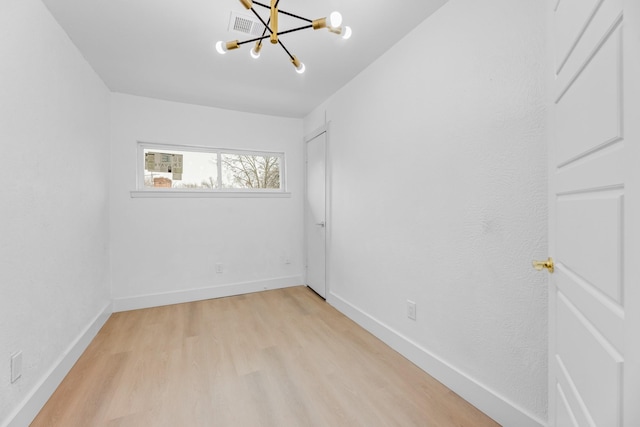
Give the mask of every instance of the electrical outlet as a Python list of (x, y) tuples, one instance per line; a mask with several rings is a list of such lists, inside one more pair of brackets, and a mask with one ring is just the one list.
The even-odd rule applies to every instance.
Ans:
[(416, 320), (416, 303), (410, 300), (407, 300), (407, 317), (412, 320)]
[(11, 355), (10, 361), (11, 367), (11, 383), (15, 383), (22, 375), (22, 353), (23, 352), (19, 351)]
[(216, 273), (220, 274), (224, 272), (223, 264), (218, 263), (218, 264), (215, 265), (215, 269)]

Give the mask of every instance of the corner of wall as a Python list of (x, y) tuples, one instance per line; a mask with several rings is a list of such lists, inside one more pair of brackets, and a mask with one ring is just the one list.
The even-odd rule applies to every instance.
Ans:
[(53, 394), (68, 373), (86, 349), (110, 316), (112, 312), (112, 303), (108, 302), (52, 365), (38, 383), (28, 394), (22, 402), (9, 416), (2, 425), (2, 427), (21, 427), (29, 425), (35, 418), (39, 412)]

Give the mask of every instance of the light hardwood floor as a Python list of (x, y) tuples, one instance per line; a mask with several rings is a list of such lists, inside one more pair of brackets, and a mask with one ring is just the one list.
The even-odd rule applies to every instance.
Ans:
[(373, 336), (331, 307), (304, 286), (245, 295), (113, 314), (34, 421), (32, 426), (136, 426), (275, 426), (280, 427), (333, 426), (459, 426), (498, 426), (493, 421)]

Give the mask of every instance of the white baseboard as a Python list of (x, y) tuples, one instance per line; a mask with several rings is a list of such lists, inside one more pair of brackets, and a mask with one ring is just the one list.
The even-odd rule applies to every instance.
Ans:
[(301, 276), (290, 276), (257, 281), (237, 283), (211, 287), (176, 291), (120, 298), (113, 299), (113, 311), (118, 312), (183, 303), (232, 296), (273, 289), (277, 289), (302, 285), (305, 282)]
[(2, 427), (21, 427), (28, 426), (33, 420), (89, 345), (98, 332), (107, 321), (112, 312), (110, 301), (78, 336), (56, 361), (42, 379), (7, 419)]
[(331, 291), (326, 301), (347, 316), (432, 376), (500, 424), (506, 427), (546, 427), (546, 422), (534, 416), (450, 364), (388, 326), (379, 321)]

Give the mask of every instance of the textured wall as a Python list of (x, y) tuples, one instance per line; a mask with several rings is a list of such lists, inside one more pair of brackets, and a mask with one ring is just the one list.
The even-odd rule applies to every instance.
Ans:
[[(108, 167), (109, 95), (107, 90), (39, 0), (3, 0), (0, 4), (0, 138), (2, 162), (0, 176), (0, 425), (16, 409), (109, 302), (108, 251)], [(23, 353), (23, 377), (10, 385), (9, 356), (20, 349)]]
[[(282, 278), (288, 278), (298, 284), (302, 283), (302, 143), (302, 120), (272, 117), (170, 102), (119, 94), (112, 94), (111, 246), (112, 258), (113, 296), (116, 300), (167, 293), (179, 294), (195, 290)], [(137, 141), (158, 143), (285, 152), (290, 198), (131, 198), (130, 191), (135, 190)], [(217, 263), (223, 264), (224, 272), (220, 275), (214, 270)], [(291, 264), (285, 264), (284, 257), (291, 259)]]
[[(442, 360), (535, 419), (546, 419), (546, 276), (532, 271), (531, 259), (546, 257), (546, 157), (544, 95), (544, 3), (537, 0), (492, 0), (488, 1), (452, 0), (308, 117), (304, 124), (307, 132), (321, 125), (324, 111), (329, 121), (332, 180), (330, 279), (331, 293)], [(406, 299), (417, 302), (417, 322), (406, 319)]]

